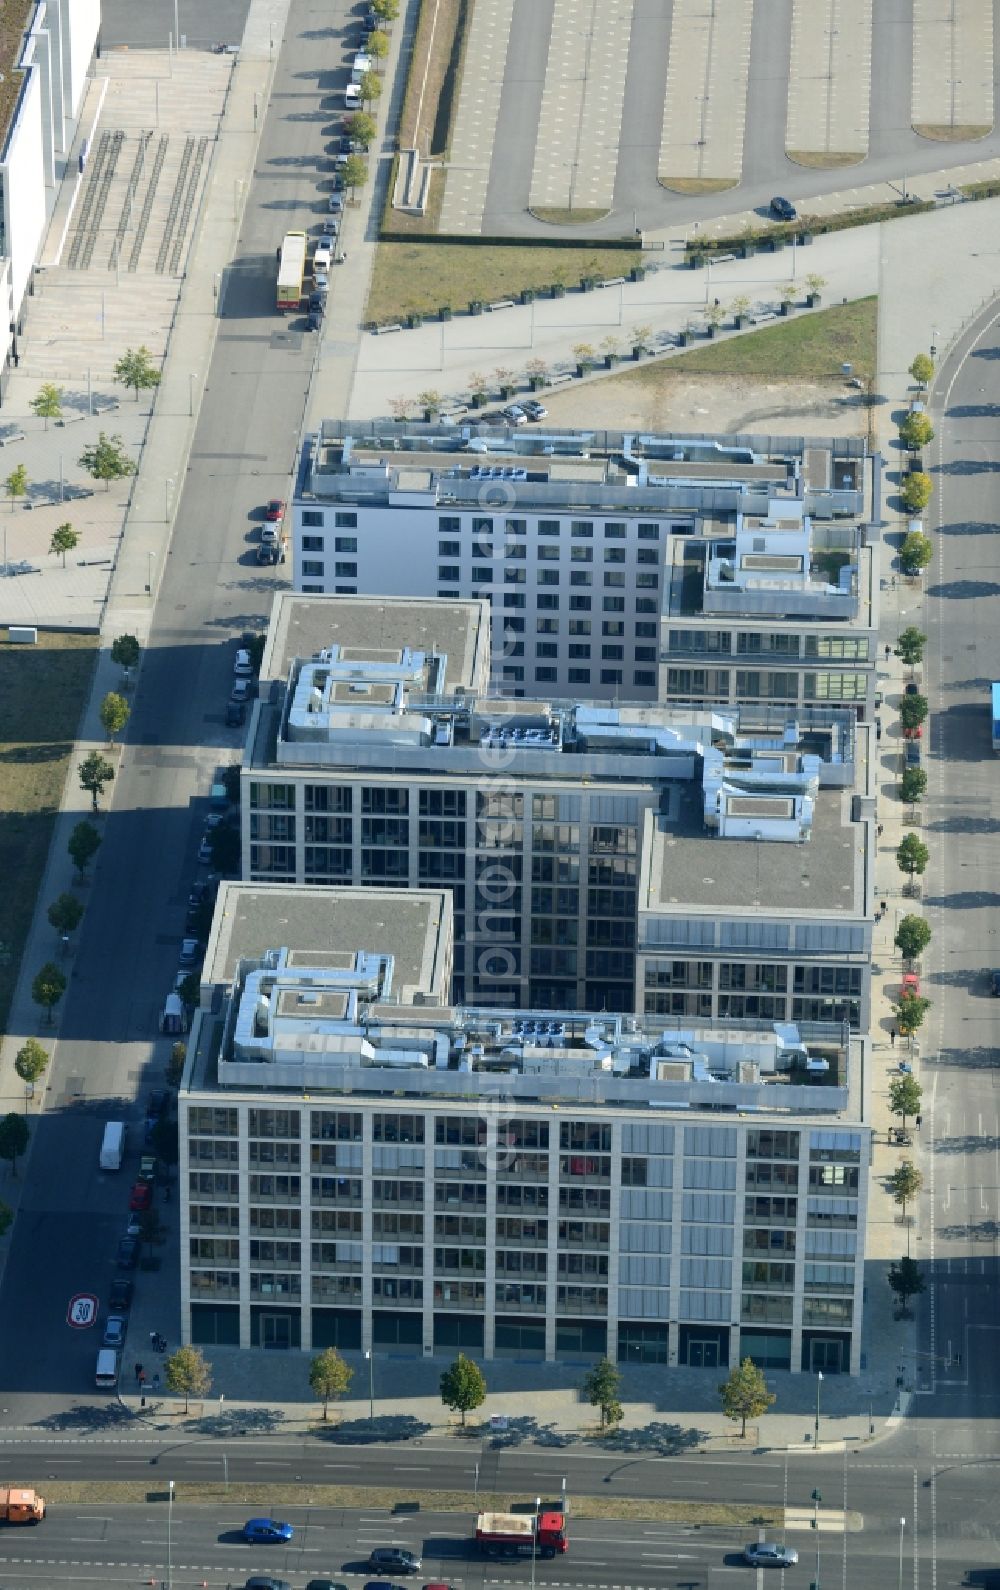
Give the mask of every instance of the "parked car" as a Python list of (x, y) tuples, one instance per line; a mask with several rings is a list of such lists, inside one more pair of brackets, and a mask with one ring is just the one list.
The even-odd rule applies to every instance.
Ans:
[(523, 402), (521, 406), (531, 421), (538, 421), (546, 417), (548, 412), (545, 406), (537, 400), (531, 399)]
[(324, 237), (314, 251), (313, 262), (313, 270), (314, 276), (319, 274), (328, 272), (331, 262), (331, 246)]
[[(323, 320), (322, 313), (315, 311), (310, 311), (307, 317), (307, 330), (317, 332), (322, 329)], [(258, 562), (270, 562), (275, 561), (270, 557), (265, 558), (258, 553)]]
[(135, 1268), (138, 1257), (138, 1242), (136, 1237), (127, 1235), (119, 1240), (116, 1255), (116, 1268), (129, 1270)]
[(265, 518), (268, 522), (275, 523), (280, 522), (284, 515), (285, 511), (285, 502), (280, 499), (270, 499), (266, 505), (265, 512)]
[(404, 1548), (394, 1547), (376, 1548), (371, 1551), (367, 1565), (370, 1571), (386, 1570), (401, 1573), (419, 1572), (423, 1562), (418, 1555)]
[(133, 1282), (124, 1278), (116, 1278), (111, 1283), (108, 1302), (109, 1308), (114, 1314), (127, 1314), (131, 1307), (134, 1289)]
[(900, 991), (901, 995), (912, 994), (918, 996), (920, 995), (920, 977), (915, 973), (910, 972), (904, 974), (901, 981)]
[(511, 404), (503, 410), (503, 417), (510, 423), (516, 426), (525, 425), (528, 421), (528, 416), (524, 408), (517, 404)]
[(120, 1315), (112, 1314), (107, 1318), (103, 1335), (103, 1346), (118, 1349), (124, 1346), (127, 1327), (127, 1319)]
[(310, 294), (308, 302), (308, 309), (310, 313), (316, 313), (321, 315), (325, 312), (327, 293), (319, 290), (316, 290)]
[(235, 677), (252, 677), (253, 667), (249, 650), (240, 647), (235, 654), (233, 670)]
[(915, 681), (911, 679), (905, 685), (904, 690), (904, 694), (908, 696), (914, 696), (919, 695), (920, 691), (919, 686)]
[(197, 854), (197, 859), (200, 864), (208, 864), (212, 861), (213, 855), (212, 847), (208, 835), (204, 835), (200, 842)]
[(785, 1567), (794, 1566), (798, 1561), (798, 1552), (793, 1548), (775, 1543), (760, 1542), (747, 1545), (744, 1550), (744, 1560), (749, 1564), (756, 1567)]
[(903, 734), (905, 739), (913, 739), (918, 740), (922, 738), (923, 734), (923, 726), (918, 724), (911, 727), (904, 727)]
[(772, 216), (783, 221), (794, 221), (797, 217), (797, 212), (794, 206), (788, 199), (781, 196), (775, 196), (771, 199), (769, 208)]
[(230, 696), (231, 702), (245, 703), (250, 699), (252, 692), (252, 684), (251, 680), (236, 678), (232, 686)]
[(991, 972), (991, 993), (993, 997), (1000, 997), (1000, 970), (995, 970)]
[(921, 763), (921, 749), (919, 741), (914, 739), (907, 739), (905, 747), (905, 763), (907, 767), (919, 767)]
[(244, 724), (246, 717), (246, 703), (230, 701), (226, 706), (225, 721), (227, 726), (240, 726)]
[(243, 1528), (243, 1537), (246, 1542), (256, 1544), (272, 1544), (288, 1542), (292, 1539), (294, 1531), (290, 1524), (264, 1517), (248, 1519)]
[(254, 1575), (246, 1580), (243, 1590), (291, 1590), (290, 1583), (282, 1579), (264, 1575)]
[(304, 1590), (349, 1590), (347, 1585), (329, 1578), (313, 1578), (307, 1584)]
[(184, 937), (181, 943), (179, 955), (179, 964), (184, 967), (195, 967), (201, 959), (201, 945), (195, 937)]

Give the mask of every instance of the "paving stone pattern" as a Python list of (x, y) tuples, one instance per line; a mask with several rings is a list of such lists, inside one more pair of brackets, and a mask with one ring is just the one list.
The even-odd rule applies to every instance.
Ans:
[(872, 38), (872, 0), (793, 0), (790, 68), (785, 147), (790, 157), (803, 159), (803, 163), (828, 166), (860, 160), (868, 153)]

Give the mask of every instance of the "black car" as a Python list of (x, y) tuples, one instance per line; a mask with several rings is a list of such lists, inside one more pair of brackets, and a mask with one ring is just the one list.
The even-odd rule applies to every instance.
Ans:
[(919, 767), (921, 763), (920, 742), (915, 739), (910, 739), (906, 741), (905, 754), (905, 762), (907, 767)]
[(138, 1249), (139, 1245), (137, 1239), (133, 1237), (126, 1236), (121, 1238), (118, 1244), (116, 1256), (116, 1268), (130, 1270), (135, 1268), (138, 1260)]
[(422, 1565), (421, 1558), (416, 1554), (406, 1549), (397, 1547), (388, 1547), (371, 1550), (367, 1565), (370, 1571), (390, 1571), (404, 1573), (419, 1572)]
[(347, 1585), (329, 1578), (314, 1578), (307, 1583), (306, 1590), (348, 1590)]
[(310, 311), (307, 320), (307, 329), (311, 331), (319, 331), (322, 327), (322, 314), (318, 311)]
[(789, 200), (781, 196), (776, 196), (771, 199), (769, 208), (771, 215), (782, 221), (794, 221), (797, 217), (797, 211)]
[(260, 1575), (254, 1575), (246, 1581), (243, 1590), (291, 1590), (289, 1583), (285, 1580), (270, 1576)]
[(225, 720), (226, 726), (241, 726), (245, 723), (246, 715), (246, 704), (242, 702), (235, 702), (231, 701), (226, 704)]
[(993, 997), (1000, 997), (1000, 970), (994, 970), (991, 974), (991, 993)]
[(116, 1278), (111, 1284), (108, 1303), (109, 1313), (114, 1314), (127, 1313), (131, 1307), (134, 1289), (133, 1281), (123, 1278)]
[(317, 291), (310, 294), (308, 302), (308, 309), (310, 313), (317, 313), (322, 315), (325, 309), (326, 299), (326, 294)]

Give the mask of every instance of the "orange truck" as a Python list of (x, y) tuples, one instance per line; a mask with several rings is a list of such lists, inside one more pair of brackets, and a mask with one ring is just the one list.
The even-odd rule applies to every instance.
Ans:
[(0, 1488), (0, 1521), (9, 1524), (39, 1524), (45, 1516), (46, 1510), (45, 1500), (34, 1490), (27, 1488)]

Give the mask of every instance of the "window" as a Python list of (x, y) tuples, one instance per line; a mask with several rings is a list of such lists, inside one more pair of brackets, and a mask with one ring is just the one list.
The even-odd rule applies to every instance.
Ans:
[(578, 611), (587, 612), (591, 611), (592, 602), (590, 596), (572, 595), (571, 594), (569, 604), (571, 611)]
[(458, 565), (439, 565), (438, 570), (438, 581), (442, 583), (458, 582), (460, 578), (460, 569)]
[(626, 581), (626, 577), (624, 571), (605, 571), (604, 576), (604, 587), (624, 588)]
[(571, 643), (568, 647), (568, 654), (570, 658), (585, 659), (589, 659), (590, 655), (590, 647), (589, 643)]
[(636, 646), (634, 655), (636, 662), (656, 662), (656, 647)]
[(535, 681), (538, 683), (554, 683), (557, 681), (558, 671), (555, 667), (549, 666), (543, 666), (535, 668)]
[(340, 511), (335, 512), (335, 528), (357, 528), (358, 521), (356, 512)]
[[(474, 582), (483, 582), (490, 583), (492, 580), (492, 569), (488, 566), (473, 565), (471, 577)], [(456, 566), (454, 578), (458, 579), (458, 570)]]
[(571, 536), (574, 538), (593, 538), (593, 522), (579, 521), (573, 520), (571, 523)]
[(589, 636), (591, 632), (591, 621), (588, 619), (575, 619), (568, 622), (568, 632), (570, 635)]
[(656, 686), (656, 673), (652, 670), (638, 669), (634, 671), (633, 680), (635, 686), (645, 688), (651, 688)]
[(602, 659), (608, 661), (622, 660), (624, 653), (624, 647), (614, 644), (606, 644), (602, 646)]
[(609, 596), (605, 595), (603, 599), (603, 610), (606, 612), (625, 612), (625, 598), (618, 596)]
[(590, 668), (569, 668), (568, 673), (568, 682), (572, 684), (590, 684)]
[(556, 520), (539, 520), (537, 526), (537, 533), (540, 536), (553, 537), (558, 537), (560, 533), (560, 521)]
[(546, 618), (536, 618), (536, 632), (540, 634), (554, 634), (558, 633), (558, 619)]
[(558, 545), (542, 545), (537, 547), (536, 552), (539, 561), (554, 561), (558, 560), (560, 553), (560, 549)]
[(559, 608), (559, 595), (547, 593), (536, 596), (536, 608), (540, 610), (554, 610)]
[[(604, 562), (607, 564), (624, 564), (626, 561), (626, 547), (606, 546), (604, 549)], [(642, 555), (640, 550), (640, 561)]]
[[(439, 557), (456, 557), (460, 556), (461, 550), (461, 542), (452, 540), (439, 541), (438, 552)], [(341, 550), (339, 539), (338, 541), (338, 550)], [(352, 550), (356, 550), (355, 546)]]
[(504, 681), (515, 682), (519, 682), (523, 681), (524, 675), (524, 669), (520, 666), (505, 666), (502, 670), (502, 677)]
[(456, 517), (443, 516), (439, 517), (438, 528), (439, 534), (459, 532), (461, 526), (460, 518)]
[(572, 570), (570, 576), (570, 584), (573, 586), (588, 586), (592, 584), (592, 573), (588, 570)]
[(524, 568), (505, 566), (504, 571), (504, 578), (507, 584), (522, 584), (526, 583), (526, 571)]
[(324, 549), (324, 538), (321, 536), (311, 536), (303, 535), (301, 543), (303, 552), (317, 552), (322, 553)]
[(637, 588), (654, 589), (658, 589), (658, 574), (652, 573), (644, 573), (637, 573), (635, 582)]
[(658, 564), (659, 560), (659, 553), (657, 548), (637, 548), (637, 562), (640, 564)]
[(505, 609), (520, 609), (525, 607), (526, 601), (524, 594), (508, 592), (504, 596), (504, 602), (503, 604)]
[(302, 572), (304, 577), (310, 576), (315, 577), (323, 577), (324, 573), (324, 563), (320, 561), (304, 559), (302, 565)]
[(655, 599), (649, 598), (636, 597), (635, 604), (635, 610), (637, 614), (655, 614), (657, 611), (657, 603)]
[(308, 509), (303, 511), (302, 516), (302, 521), (303, 527), (319, 528), (323, 528), (324, 524), (324, 515), (322, 511)]
[(504, 626), (503, 630), (504, 638), (511, 634), (520, 634), (525, 632), (525, 620), (522, 618), (508, 618), (504, 620)]
[(357, 585), (336, 584), (334, 588), (334, 594), (357, 595)]
[(634, 627), (634, 632), (636, 639), (655, 639), (657, 627), (656, 624), (647, 620), (636, 621)]
[(606, 621), (602, 622), (602, 634), (606, 636), (615, 637), (624, 636), (624, 621)]
[(608, 668), (601, 669), (601, 683), (607, 685), (621, 685), (623, 677), (623, 673), (622, 669)]
[(492, 518), (486, 517), (473, 517), (471, 524), (472, 533), (481, 535), (486, 534), (492, 535), (493, 529), (493, 522)]
[(593, 559), (593, 548), (587, 545), (571, 546), (571, 560), (575, 562), (591, 562)]
[(539, 586), (559, 585), (559, 573), (558, 569), (546, 569), (539, 569), (536, 574), (536, 581)]
[(626, 525), (621, 522), (607, 522), (604, 526), (604, 537), (607, 539), (624, 539), (626, 535)]
[(358, 574), (358, 567), (356, 562), (344, 562), (335, 562), (335, 577), (342, 579), (356, 579)]
[(558, 647), (557, 643), (551, 642), (537, 642), (535, 646), (535, 653), (537, 658), (556, 658), (558, 655)]
[(351, 536), (337, 536), (335, 539), (335, 552), (346, 554), (357, 554), (358, 542), (357, 537)]

